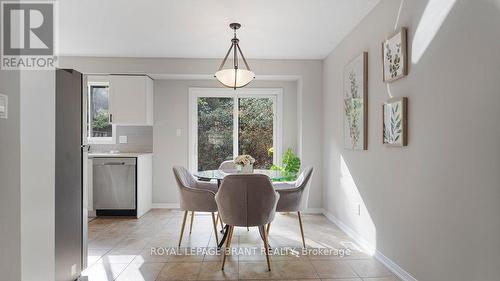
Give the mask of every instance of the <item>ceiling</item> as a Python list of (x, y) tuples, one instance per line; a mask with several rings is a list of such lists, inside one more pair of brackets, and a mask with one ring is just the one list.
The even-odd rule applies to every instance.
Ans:
[(276, 59), (321, 59), (327, 56), (334, 48), (380, 0), (235, 0), (126, 0), (64, 0), (59, 2), (59, 25), (56, 51), (58, 55), (67, 56), (147, 57), (200, 58), (222, 58), (229, 47), (232, 32), (227, 25), (232, 22), (240, 22), (242, 26), (238, 33), (243, 54), (249, 58)]

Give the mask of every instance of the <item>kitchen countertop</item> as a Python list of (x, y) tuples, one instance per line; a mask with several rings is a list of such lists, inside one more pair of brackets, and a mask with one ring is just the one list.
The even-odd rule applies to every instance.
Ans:
[(117, 153), (101, 152), (91, 152), (93, 153), (89, 153), (88, 156), (90, 158), (97, 158), (102, 157), (111, 158), (115, 157), (116, 158), (133, 157), (137, 157), (141, 155), (152, 154), (152, 152), (121, 152)]

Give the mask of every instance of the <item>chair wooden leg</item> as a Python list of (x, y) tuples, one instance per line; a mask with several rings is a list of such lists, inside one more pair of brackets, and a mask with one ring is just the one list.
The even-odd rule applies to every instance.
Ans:
[(222, 229), (224, 228), (223, 221), (222, 222), (222, 217), (218, 214), (219, 219), (220, 221), (220, 225)]
[(210, 213), (212, 214), (212, 218), (214, 230), (215, 238), (216, 246), (218, 246), (218, 240), (217, 227), (217, 223), (216, 221), (214, 212)]
[(189, 234), (193, 233), (192, 232), (193, 223), (194, 219), (194, 213), (196, 212), (192, 211), (191, 215), (190, 228)]
[(300, 212), (297, 212), (298, 214), (299, 223), (300, 227), (301, 235), (304, 249), (305, 248), (306, 248), (305, 240), (304, 235), (303, 226), (301, 218), (301, 216)]
[(234, 231), (234, 226), (232, 226), (231, 229), (230, 235), (229, 239), (230, 237), (229, 242), (229, 244), (227, 244), (227, 247), (230, 247), (230, 243), (231, 244)]
[(264, 232), (263, 230), (264, 240), (264, 245), (266, 257), (268, 267), (268, 271), (271, 271), (271, 267), (269, 253), (269, 249), (267, 233), (268, 231), (264, 225)]
[(267, 226), (267, 237), (269, 237), (269, 235), (271, 223), (270, 222)]
[(228, 230), (226, 231), (230, 231), (228, 233), (227, 241), (226, 239), (226, 245), (224, 249), (223, 250), (223, 257), (222, 270), (224, 270), (224, 267), (226, 259), (226, 251), (231, 248), (230, 247), (231, 242), (234, 228), (234, 226), (229, 226)]
[(184, 214), (183, 221), (180, 234), (179, 242), (178, 247), (182, 246), (181, 245), (181, 243), (183, 235), (184, 230), (187, 217), (188, 213), (188, 211), (185, 211)]

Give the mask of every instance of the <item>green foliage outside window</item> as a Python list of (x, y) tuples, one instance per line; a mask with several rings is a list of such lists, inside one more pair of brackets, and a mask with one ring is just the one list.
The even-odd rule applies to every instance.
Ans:
[(238, 142), (240, 155), (247, 154), (255, 158), (254, 169), (269, 169), (273, 163), (273, 156), (268, 154), (268, 150), (273, 147), (273, 121), (274, 117), (273, 110), (273, 103), (272, 99), (266, 98), (239, 98), (239, 138)]
[(198, 103), (198, 171), (218, 169), (219, 165), (224, 161), (233, 159), (233, 98), (199, 97)]
[(278, 166), (274, 165), (270, 168), (272, 169), (281, 171), (285, 176), (286, 181), (292, 181), (296, 179), (300, 170), (301, 162), (300, 158), (294, 154), (291, 148), (288, 148), (283, 155), (282, 160), (282, 166)]
[[(217, 169), (222, 161), (234, 159), (237, 155), (233, 155), (233, 129), (234, 105), (235, 99), (226, 97), (199, 97), (198, 101), (198, 170), (208, 170)], [(273, 163), (273, 156), (268, 154), (268, 150), (272, 148), (273, 144), (273, 123), (274, 119), (273, 104), (273, 100), (269, 98), (252, 98), (246, 97), (238, 99), (238, 155), (247, 154), (255, 158), (254, 168), (259, 169), (269, 169)]]
[(99, 109), (93, 118), (92, 123), (92, 128), (95, 130), (105, 130), (110, 125), (109, 122), (109, 115), (107, 111), (108, 110)]

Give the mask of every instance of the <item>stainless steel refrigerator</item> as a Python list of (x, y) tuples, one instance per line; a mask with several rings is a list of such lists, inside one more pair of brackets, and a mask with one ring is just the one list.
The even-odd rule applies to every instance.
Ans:
[(83, 133), (84, 122), (83, 118), (84, 102), (82, 74), (75, 70), (59, 69), (56, 72), (56, 125), (56, 140), (55, 205), (55, 274), (56, 280), (68, 281), (77, 279), (85, 266), (87, 253), (86, 254), (87, 213), (83, 211), (85, 206), (84, 171), (86, 164), (87, 147)]

